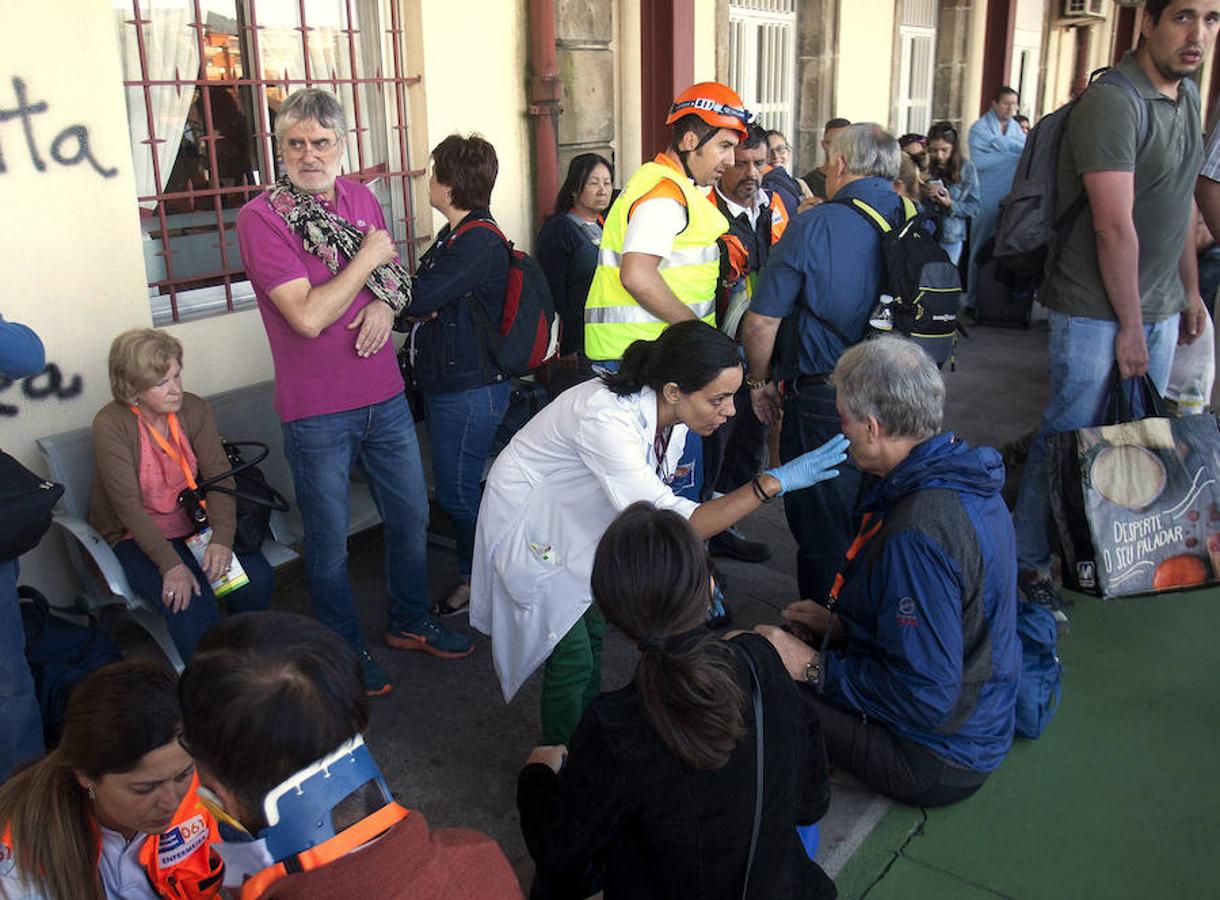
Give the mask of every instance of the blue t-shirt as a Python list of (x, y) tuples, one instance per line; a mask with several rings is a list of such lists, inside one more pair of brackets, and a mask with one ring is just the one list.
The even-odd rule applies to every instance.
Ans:
[[(781, 379), (830, 373), (845, 349), (863, 338), (870, 313), (878, 298), (884, 266), (879, 233), (857, 210), (835, 202), (821, 204), (795, 218), (767, 261), (751, 304), (751, 312), (786, 320), (781, 328), (776, 376)], [(900, 218), (901, 201), (887, 178), (869, 177), (852, 182), (839, 190), (834, 199), (859, 198), (894, 223)]]

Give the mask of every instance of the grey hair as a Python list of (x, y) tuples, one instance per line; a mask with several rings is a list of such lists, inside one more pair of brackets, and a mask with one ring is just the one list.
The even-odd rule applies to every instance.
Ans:
[(897, 140), (879, 124), (866, 122), (851, 125), (836, 132), (831, 141), (828, 151), (831, 157), (840, 156), (844, 157), (847, 174), (859, 176), (874, 176), (893, 181), (899, 177), (901, 153)]
[(275, 124), (275, 134), (277, 141), (282, 142), (287, 129), (300, 122), (314, 120), (322, 127), (334, 131), (339, 144), (345, 143), (347, 132), (346, 117), (341, 103), (333, 93), (315, 88), (304, 88), (291, 93), (279, 107)]
[(831, 377), (839, 399), (852, 418), (861, 421), (873, 416), (889, 437), (911, 437), (924, 440), (940, 432), (943, 421), (945, 388), (942, 376), (936, 364), (922, 347), (912, 341), (892, 335), (884, 335), (855, 345), (841, 356)]

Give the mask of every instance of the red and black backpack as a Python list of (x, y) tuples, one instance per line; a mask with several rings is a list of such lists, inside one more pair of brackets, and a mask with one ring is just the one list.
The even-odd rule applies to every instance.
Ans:
[(497, 363), (506, 375), (513, 376), (525, 374), (558, 355), (560, 326), (545, 274), (537, 262), (527, 254), (515, 248), (494, 223), (484, 219), (474, 219), (461, 225), (452, 236), (456, 238), (473, 228), (480, 227), (492, 231), (506, 244), (509, 252), (509, 270), (502, 317), (497, 327), (493, 327), (481, 305), (476, 302), (471, 305), (475, 315), (487, 336)]

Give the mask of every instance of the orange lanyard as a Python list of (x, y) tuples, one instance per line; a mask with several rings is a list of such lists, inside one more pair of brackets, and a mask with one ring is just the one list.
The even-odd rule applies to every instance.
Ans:
[[(153, 439), (167, 455), (179, 465), (191, 490), (197, 490), (198, 484), (182, 450), (183, 436), (175, 413), (169, 413), (167, 418), (172, 444), (142, 416), (137, 407), (131, 406), (131, 410)], [(200, 497), (200, 506), (206, 509), (206, 502)]]
[(874, 515), (870, 512), (864, 514), (857, 535), (845, 554), (845, 564), (835, 576), (832, 586), (829, 591), (830, 607), (833, 608), (845, 583), (845, 577), (843, 573), (863, 548), (879, 531), (884, 523), (880, 517), (870, 529), (869, 524)]

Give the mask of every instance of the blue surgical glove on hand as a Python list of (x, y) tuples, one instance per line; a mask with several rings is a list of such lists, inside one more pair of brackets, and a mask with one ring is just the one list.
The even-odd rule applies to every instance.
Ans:
[(839, 469), (833, 468), (847, 459), (846, 451), (850, 441), (842, 433), (817, 448), (804, 454), (789, 462), (765, 472), (779, 481), (781, 488), (777, 496), (796, 490), (803, 489), (833, 478), (839, 474)]

